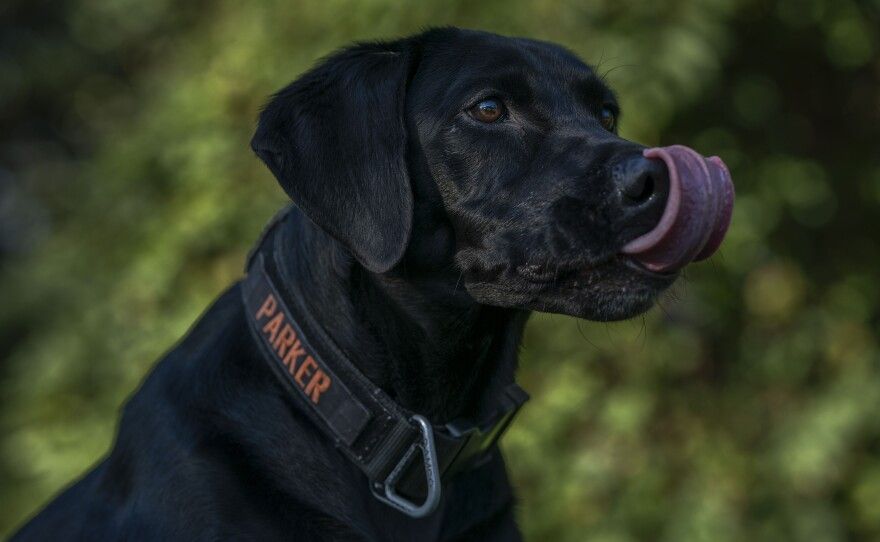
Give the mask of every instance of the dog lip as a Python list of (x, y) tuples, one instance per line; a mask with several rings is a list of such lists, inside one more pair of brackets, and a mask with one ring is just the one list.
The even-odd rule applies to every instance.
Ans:
[(664, 271), (659, 271), (650, 269), (644, 264), (632, 257), (625, 256), (620, 259), (627, 268), (654, 279), (672, 280), (678, 277), (680, 269)]
[(566, 282), (574, 274), (582, 273), (586, 266), (558, 265), (551, 268), (544, 268), (536, 266), (528, 266), (517, 268), (517, 275), (521, 278), (536, 286), (544, 286), (562, 283)]
[(584, 278), (593, 270), (601, 266), (615, 263), (624, 265), (628, 268), (644, 276), (665, 281), (674, 280), (679, 274), (679, 269), (667, 270), (655, 270), (648, 267), (637, 259), (631, 256), (621, 254), (590, 264), (581, 263), (575, 264), (560, 265), (551, 269), (535, 265), (517, 267), (517, 275), (532, 284), (539, 286), (544, 286), (556, 284), (564, 284), (573, 279)]

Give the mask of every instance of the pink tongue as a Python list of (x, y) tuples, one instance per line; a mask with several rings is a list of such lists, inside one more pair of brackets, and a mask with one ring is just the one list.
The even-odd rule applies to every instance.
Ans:
[(665, 272), (677, 270), (694, 261), (702, 260), (711, 256), (722, 242), (731, 220), (734, 197), (734, 189), (729, 171), (720, 158), (716, 157), (705, 158), (689, 148), (680, 145), (643, 150), (644, 157), (664, 160), (668, 170), (670, 186), (665, 210), (656, 227), (651, 231), (631, 241), (623, 247), (622, 252), (631, 256), (652, 271)]

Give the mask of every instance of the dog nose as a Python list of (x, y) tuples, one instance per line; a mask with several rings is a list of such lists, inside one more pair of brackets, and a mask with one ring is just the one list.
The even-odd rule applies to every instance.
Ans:
[(647, 232), (659, 222), (664, 210), (669, 190), (669, 175), (665, 163), (661, 160), (646, 158), (640, 153), (628, 156), (615, 164), (612, 168), (612, 179), (621, 196), (620, 200), (628, 219), (627, 229), (639, 233)]

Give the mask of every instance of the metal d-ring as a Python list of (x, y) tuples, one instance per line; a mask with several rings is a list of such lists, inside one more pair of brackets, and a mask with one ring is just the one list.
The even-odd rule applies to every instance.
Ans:
[[(421, 434), (421, 439), (411, 445), (382, 484), (383, 494), (374, 489), (374, 495), (380, 500), (409, 516), (415, 518), (422, 518), (434, 512), (439, 504), (441, 493), (440, 473), (434, 441), (433, 430), (430, 424), (423, 416), (413, 415), (411, 419), (417, 424)], [(421, 449), (427, 486), (427, 496), (422, 504), (417, 504), (397, 493), (396, 486), (417, 449)]]

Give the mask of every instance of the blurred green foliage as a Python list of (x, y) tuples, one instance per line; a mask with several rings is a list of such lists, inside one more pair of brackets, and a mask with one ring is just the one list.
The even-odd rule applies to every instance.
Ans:
[(451, 24), (561, 42), (595, 65), (618, 91), (624, 108), (622, 135), (651, 144), (681, 142), (724, 157), (733, 172), (739, 196), (732, 229), (720, 255), (693, 268), (659, 307), (635, 322), (607, 325), (539, 314), (528, 327), (520, 380), (534, 397), (503, 444), (521, 500), (519, 518), (528, 540), (831, 541), (880, 539), (880, 285), (877, 280), (880, 240), (880, 2), (847, 0), (481, 1), (302, 0), (298, 2), (71, 0), (62, 2), (11, 0), (0, 6), (0, 412), (0, 534), (7, 532), (108, 450), (120, 406), (156, 360), (224, 287), (240, 275), (245, 252), (284, 197), (246, 145), (263, 99), (324, 55), (351, 40), (398, 36), (431, 25)]

